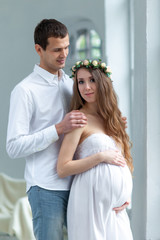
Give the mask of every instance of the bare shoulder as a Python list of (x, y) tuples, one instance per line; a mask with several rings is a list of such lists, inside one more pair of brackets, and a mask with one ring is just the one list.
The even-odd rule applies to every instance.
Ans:
[(86, 127), (78, 127), (80, 128), (75, 128), (75, 129), (65, 134), (64, 137), (66, 139), (69, 141), (73, 141), (78, 138), (80, 139), (83, 134), (83, 132), (84, 132)]
[(86, 111), (82, 109), (79, 111), (81, 111), (86, 115), (87, 119), (87, 124), (83, 130), (83, 132), (81, 134), (80, 143), (84, 141), (84, 139), (93, 134), (94, 133), (100, 132), (105, 133), (105, 128), (104, 123), (102, 119), (98, 114), (93, 114), (95, 113), (91, 114), (86, 112)]
[(87, 118), (88, 121), (92, 120), (94, 116), (93, 115), (88, 113), (87, 111), (86, 113), (86, 109), (85, 111), (82, 107), (79, 111), (83, 113)]

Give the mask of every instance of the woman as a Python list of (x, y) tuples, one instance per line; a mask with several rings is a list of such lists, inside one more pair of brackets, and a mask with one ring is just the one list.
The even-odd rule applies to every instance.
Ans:
[[(86, 127), (77, 129), (65, 135), (59, 155), (57, 169), (60, 177), (76, 174), (73, 180), (69, 198), (67, 218), (68, 224), (68, 234), (69, 240), (133, 240), (129, 220), (125, 209), (117, 214), (112, 208), (123, 205), (131, 196), (132, 188), (132, 178), (131, 174), (133, 170), (132, 159), (130, 152), (130, 147), (129, 138), (125, 131), (125, 125), (121, 117), (121, 113), (118, 107), (117, 99), (110, 76), (112, 71), (102, 62), (85, 60), (79, 62), (72, 68), (74, 80), (74, 91), (72, 101), (72, 109), (78, 109), (84, 113), (87, 117), (88, 123)], [(126, 160), (126, 166), (121, 165), (117, 166), (105, 163), (103, 151), (108, 150), (116, 150), (122, 153)], [(88, 156), (100, 153), (99, 158), (100, 159), (96, 166), (91, 166), (85, 172), (85, 163), (87, 162)], [(87, 160), (81, 163), (81, 159)]]

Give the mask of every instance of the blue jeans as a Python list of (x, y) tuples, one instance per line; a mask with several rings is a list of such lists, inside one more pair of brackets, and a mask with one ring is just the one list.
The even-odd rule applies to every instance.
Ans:
[(67, 203), (68, 203), (69, 191), (68, 191), (46, 190), (37, 186), (32, 186), (27, 193), (28, 195), (28, 199), (31, 206), (33, 219), (33, 227), (34, 233), (36, 240), (63, 240), (63, 228), (67, 225), (66, 221)]

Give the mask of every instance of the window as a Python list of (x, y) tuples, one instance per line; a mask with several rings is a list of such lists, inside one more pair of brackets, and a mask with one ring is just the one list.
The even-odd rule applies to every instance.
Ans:
[(63, 22), (68, 22), (67, 24), (69, 32), (70, 40), (69, 54), (66, 63), (65, 69), (64, 69), (66, 73), (70, 76), (71, 72), (70, 71), (71, 66), (77, 61), (87, 59), (99, 59), (99, 58), (104, 60), (104, 46), (103, 46), (101, 38), (95, 27), (95, 26), (92, 21), (85, 19), (73, 18), (75, 19), (68, 19)]
[(101, 40), (97, 32), (96, 31), (92, 29), (92, 30), (85, 29), (83, 30), (79, 30), (78, 33), (76, 43), (75, 54), (76, 52), (76, 59), (83, 59), (90, 58), (94, 58), (96, 59), (101, 58), (102, 53), (101, 48)]

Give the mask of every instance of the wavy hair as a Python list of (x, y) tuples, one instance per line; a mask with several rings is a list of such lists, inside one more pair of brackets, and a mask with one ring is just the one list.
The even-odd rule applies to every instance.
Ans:
[[(114, 139), (117, 143), (121, 145), (122, 154), (123, 154), (127, 162), (127, 164), (132, 174), (133, 170), (133, 162), (130, 150), (131, 148), (131, 143), (129, 139), (129, 137), (125, 130), (125, 125), (122, 119), (122, 115), (120, 109), (119, 111), (117, 96), (113, 87), (111, 79), (104, 74), (101, 70), (97, 68), (98, 69), (87, 69), (92, 75), (97, 87), (97, 100), (96, 98), (98, 109), (98, 113), (103, 120), (104, 122), (106, 134), (114, 138)], [(71, 110), (75, 110), (80, 109), (85, 105), (85, 101), (81, 96), (78, 88), (77, 75), (78, 69), (75, 74), (75, 78), (73, 88), (73, 96), (71, 102)]]

